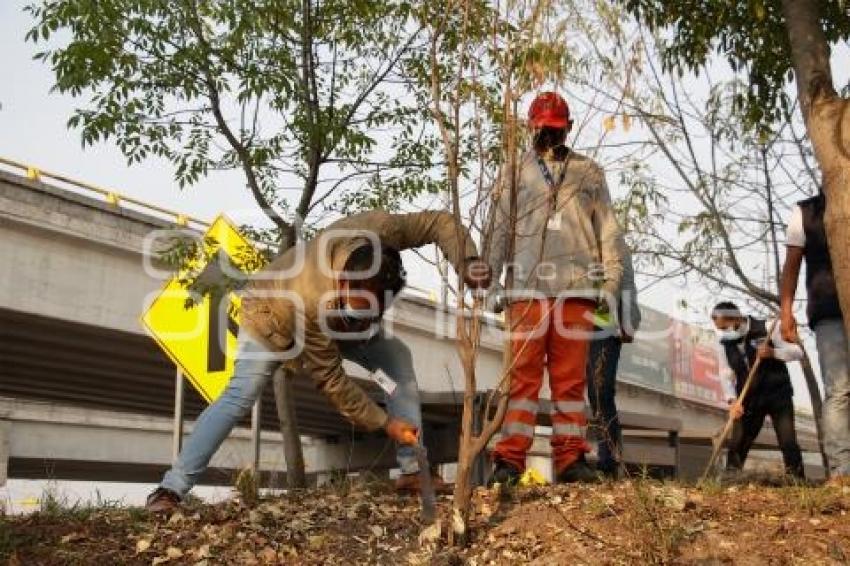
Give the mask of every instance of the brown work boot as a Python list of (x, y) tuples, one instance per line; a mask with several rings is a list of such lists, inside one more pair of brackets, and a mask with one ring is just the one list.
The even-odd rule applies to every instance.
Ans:
[[(400, 474), (396, 480), (395, 485), (396, 491), (400, 493), (419, 494), (420, 490), (420, 481), (419, 472), (408, 474)], [(448, 494), (452, 493), (452, 486), (444, 481), (439, 475), (432, 475), (432, 485), (436, 494)]]
[(148, 512), (155, 513), (168, 513), (174, 511), (179, 507), (181, 500), (177, 493), (163, 487), (159, 487), (147, 497), (145, 508)]

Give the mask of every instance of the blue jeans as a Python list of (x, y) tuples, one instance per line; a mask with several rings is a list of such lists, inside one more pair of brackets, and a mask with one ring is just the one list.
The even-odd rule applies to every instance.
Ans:
[(842, 319), (820, 320), (814, 328), (825, 394), (823, 413), (824, 444), (831, 473), (835, 475), (850, 475), (850, 357), (848, 341)]
[[(236, 424), (249, 413), (255, 401), (259, 398), (266, 383), (281, 363), (263, 346), (243, 331), (239, 336), (239, 344), (233, 376), (221, 396), (201, 413), (177, 460), (164, 477), (160, 485), (184, 497), (188, 493), (208, 466), (209, 461)], [(388, 339), (379, 334), (367, 343), (339, 345), (343, 356), (370, 371), (382, 369), (397, 385), (393, 395), (387, 397), (387, 408), (390, 415), (400, 418), (421, 429), (421, 417), (418, 388), (409, 348), (397, 338)], [(397, 457), (402, 473), (416, 473), (419, 467), (412, 447), (404, 446), (397, 449)]]
[(618, 458), (622, 449), (622, 431), (615, 402), (617, 369), (622, 346), (619, 336), (609, 336), (591, 341), (587, 369), (587, 380), (588, 396), (595, 420), (601, 428), (601, 437), (598, 443), (598, 469), (603, 472), (615, 473), (619, 465)]

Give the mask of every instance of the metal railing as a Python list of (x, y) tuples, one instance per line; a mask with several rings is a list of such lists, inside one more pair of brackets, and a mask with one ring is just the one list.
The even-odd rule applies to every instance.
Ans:
[(31, 165), (6, 158), (0, 156), (0, 164), (14, 170), (24, 171), (28, 179), (39, 182), (45, 178), (60, 182), (65, 188), (69, 188), (86, 196), (95, 196), (101, 199), (106, 203), (117, 208), (129, 208), (124, 205), (131, 205), (132, 209), (147, 213), (173, 221), (177, 226), (187, 226), (191, 224), (201, 228), (209, 227), (210, 223), (190, 215), (174, 211), (121, 194), (116, 191), (103, 188), (96, 185), (75, 179)]

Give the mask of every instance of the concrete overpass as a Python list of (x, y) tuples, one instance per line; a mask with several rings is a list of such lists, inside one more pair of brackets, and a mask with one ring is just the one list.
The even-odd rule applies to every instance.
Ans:
[[(45, 174), (30, 169), (25, 176), (14, 172), (14, 163), (6, 162), (6, 170), (0, 170), (0, 339), (0, 481), (6, 476), (134, 480), (154, 480), (170, 462), (175, 369), (138, 324), (139, 313), (164, 283), (143, 271), (143, 242), (149, 231), (185, 225), (203, 230), (201, 222), (54, 175), (48, 184)], [(431, 454), (441, 461), (450, 461), (454, 452), (463, 380), (453, 341), (454, 313), (426, 297), (409, 294), (397, 303), (387, 325), (411, 347), (425, 403), (425, 414), (436, 448)], [(298, 420), (303, 434), (310, 436), (306, 452), (308, 472), (323, 473), (333, 468), (356, 469), (391, 465), (392, 453), (382, 437), (359, 434), (343, 421), (306, 379), (297, 385)], [(618, 386), (621, 410), (634, 415), (661, 416), (682, 422), (684, 435), (703, 436), (721, 425), (723, 411), (633, 382), (622, 381)], [(271, 388), (263, 398), (260, 423), (262, 431), (261, 468), (284, 473)], [(482, 391), (492, 388), (501, 372), (501, 340), (497, 322), (491, 321), (484, 329), (478, 372)], [(247, 431), (237, 431), (215, 460), (208, 481), (229, 481), (229, 471), (252, 460)], [(187, 389), (185, 400), (187, 418), (193, 419), (205, 405), (195, 392)], [(696, 467), (702, 456), (681, 452), (683, 468)], [(645, 443), (653, 435), (637, 434)], [(356, 365), (351, 372), (365, 377)]]

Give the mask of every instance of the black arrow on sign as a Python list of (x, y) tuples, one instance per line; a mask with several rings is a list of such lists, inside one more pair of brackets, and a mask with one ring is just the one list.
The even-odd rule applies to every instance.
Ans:
[(227, 320), (225, 325), (221, 315), (222, 301), (230, 301), (229, 292), (225, 287), (228, 280), (221, 267), (223, 261), (227, 261), (231, 269), (236, 269), (235, 265), (227, 253), (219, 249), (196, 279), (195, 285), (201, 289), (210, 289), (209, 296), (208, 327), (207, 369), (208, 373), (224, 371), (226, 367), (226, 355), (227, 333), (229, 332), (236, 336), (239, 328), (238, 321), (233, 318), (232, 309), (228, 308)]
[(227, 342), (227, 331), (237, 336), (239, 327), (228, 307), (227, 321), (226, 325), (222, 325), (222, 319), (220, 315), (221, 303), (225, 300), (230, 301), (229, 295), (221, 293), (215, 293), (210, 296), (209, 315), (209, 335), (207, 357), (207, 372), (215, 372), (224, 371), (226, 364), (226, 354), (225, 349)]

